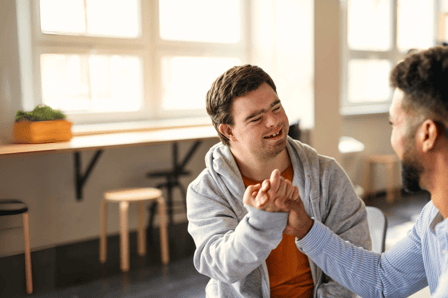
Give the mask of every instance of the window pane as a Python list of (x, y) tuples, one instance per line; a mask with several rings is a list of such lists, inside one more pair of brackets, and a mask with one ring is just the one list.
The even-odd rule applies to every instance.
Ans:
[(136, 38), (140, 36), (140, 8), (138, 0), (87, 0), (87, 14), (88, 34), (99, 36)]
[(168, 40), (175, 40), (205, 42), (230, 43), (237, 43), (240, 39), (240, 5), (238, 0), (191, 0), (187, 1), (183, 0), (159, 0), (159, 7), (160, 31), (160, 38)]
[(239, 59), (235, 58), (205, 57), (163, 57), (161, 62), (162, 64), (162, 86), (163, 98), (162, 109), (167, 110), (196, 109), (205, 109), (205, 98), (206, 94), (214, 80), (225, 71), (230, 68), (241, 63)]
[(389, 76), (391, 69), (391, 63), (387, 60), (381, 60), (371, 59), (367, 60), (359, 59), (349, 61), (348, 80), (349, 80), (348, 99), (350, 103), (374, 102), (388, 101), (390, 99), (391, 89), (389, 86)]
[(43, 33), (52, 34), (74, 34), (79, 35), (85, 33), (86, 29), (84, 15), (84, 7), (83, 0), (66, 0), (62, 1), (58, 0), (40, 0), (40, 7), (41, 29)]
[(351, 49), (361, 50), (385, 51), (391, 49), (391, 0), (348, 0), (347, 7), (347, 15), (348, 44)]
[[(274, 48), (275, 69), (271, 75), (275, 75), (275, 81), (280, 99), (290, 122), (293, 122), (300, 119), (300, 126), (306, 128), (314, 127), (314, 32), (313, 28), (314, 24), (314, 0), (282, 0), (275, 3), (276, 21), (275, 31), (276, 37), (276, 44)], [(285, 34), (285, 32), (294, 32), (294, 38), (289, 34)]]
[(91, 110), (96, 112), (131, 111), (136, 111), (140, 109), (143, 103), (142, 68), (142, 63), (139, 57), (134, 56), (104, 55), (92, 55), (89, 57), (90, 67), (91, 97), (92, 101)]
[[(424, 48), (428, 48), (434, 45), (434, 19), (435, 17), (434, 4), (433, 0), (398, 0), (398, 27), (397, 42), (398, 48), (402, 51), (406, 51), (412, 48), (422, 49)], [(415, 19), (417, 15), (419, 19)]]
[(41, 54), (42, 102), (54, 108), (69, 112), (87, 112), (136, 111), (141, 107), (143, 95), (142, 86), (142, 64), (139, 57), (132, 56), (102, 55), (91, 55)]
[(119, 37), (126, 38), (136, 38), (140, 36), (140, 8), (138, 0), (62, 0), (40, 0), (41, 22), (41, 28), (43, 33), (52, 34), (57, 34), (89, 36)]

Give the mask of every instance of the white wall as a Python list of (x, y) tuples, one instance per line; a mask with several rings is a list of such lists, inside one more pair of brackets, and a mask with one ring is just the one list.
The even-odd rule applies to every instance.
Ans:
[(326, 0), (322, 1), (315, 1), (315, 20), (314, 24), (315, 32), (315, 54), (314, 58), (315, 64), (315, 80), (314, 84), (315, 98), (314, 108), (315, 124), (311, 137), (312, 139), (311, 143), (318, 153), (336, 158), (341, 164), (341, 157), (338, 148), (339, 139), (341, 135), (341, 118), (339, 113), (340, 99), (340, 82), (341, 40), (340, 5), (339, 1)]
[(10, 141), (12, 137), (12, 129), (16, 111), (21, 108), (21, 87), (20, 80), (19, 57), (17, 34), (17, 21), (16, 16), (15, 1), (11, 0), (0, 1), (0, 143), (6, 143)]

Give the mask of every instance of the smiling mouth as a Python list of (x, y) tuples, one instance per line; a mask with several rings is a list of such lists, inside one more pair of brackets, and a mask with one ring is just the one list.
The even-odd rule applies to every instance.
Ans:
[(263, 137), (266, 139), (272, 138), (276, 137), (280, 135), (282, 131), (282, 130), (281, 128), (278, 132), (269, 136)]

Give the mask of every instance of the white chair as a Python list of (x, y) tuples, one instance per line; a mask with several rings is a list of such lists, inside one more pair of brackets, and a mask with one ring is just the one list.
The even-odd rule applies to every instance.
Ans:
[(367, 216), (370, 234), (372, 242), (372, 251), (379, 253), (385, 252), (385, 243), (387, 228), (387, 219), (384, 213), (380, 209), (370, 206), (366, 207), (367, 212)]

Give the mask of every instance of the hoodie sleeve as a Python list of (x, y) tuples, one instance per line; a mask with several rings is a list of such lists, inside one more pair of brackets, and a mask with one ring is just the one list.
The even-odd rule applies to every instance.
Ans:
[(239, 215), (243, 218), (240, 220), (229, 202), (221, 192), (206, 175), (201, 175), (189, 186), (187, 194), (187, 203), (188, 231), (193, 238), (197, 249), (194, 254), (194, 265), (199, 272), (212, 278), (227, 283), (233, 283), (239, 281), (260, 266), (270, 253), (272, 249), (276, 248), (282, 239), (282, 232), (286, 226), (288, 214), (266, 212), (246, 205), (248, 213), (244, 215)]
[[(319, 206), (321, 217), (321, 222), (343, 239), (353, 244), (367, 249), (371, 249), (371, 242), (367, 218), (367, 214), (364, 202), (356, 195), (352, 184), (345, 172), (334, 159), (327, 159), (323, 162), (324, 157), (320, 157), (322, 166), (320, 171), (321, 173), (321, 197), (319, 201)], [(328, 276), (324, 276), (324, 281), (320, 286), (318, 290), (318, 297), (357, 297), (352, 292), (343, 287)]]

